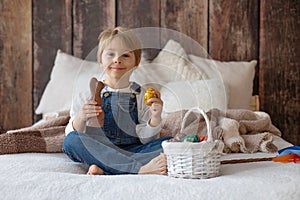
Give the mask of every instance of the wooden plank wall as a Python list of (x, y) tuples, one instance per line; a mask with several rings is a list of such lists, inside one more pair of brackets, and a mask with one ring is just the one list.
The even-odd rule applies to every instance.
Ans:
[[(299, 32), (300, 28), (300, 2), (296, 0), (199, 0), (63, 0), (2, 0), (0, 4), (0, 70), (1, 82), (0, 99), (1, 105), (0, 126), (5, 129), (24, 127), (39, 119), (34, 113), (50, 75), (57, 48), (81, 58), (86, 58), (91, 50), (96, 46), (98, 34), (105, 28), (119, 25), (132, 28), (145, 27), (162, 27), (179, 31), (197, 41), (207, 50), (212, 58), (225, 61), (236, 60), (247, 60), (258, 59), (254, 84), (254, 94), (260, 94), (261, 110), (268, 112), (276, 126), (281, 129), (284, 138), (295, 144), (300, 144), (299, 119), (299, 85), (300, 54), (298, 46), (300, 42)], [(145, 56), (152, 57), (156, 55), (158, 51), (147, 51)], [(161, 34), (161, 40), (166, 39), (167, 35)], [(16, 86), (21, 89), (11, 89)]]
[(299, 47), (300, 41), (300, 2), (296, 0), (289, 0), (285, 1), (275, 0), (274, 1), (262, 0), (260, 7), (261, 13), (260, 22), (260, 50), (259, 63), (260, 67), (259, 80), (259, 92), (261, 99), (261, 109), (269, 113), (277, 127), (283, 132), (283, 137), (292, 142), (300, 146), (300, 125), (299, 121), (300, 117), (300, 51)]
[[(36, 0), (32, 0), (32, 23), (33, 31), (32, 29), (33, 39), (33, 86), (33, 107), (36, 109), (40, 100), (42, 95), (50, 76), (56, 54), (57, 49), (61, 49), (63, 51), (68, 53), (72, 53), (72, 9), (71, 0), (62, 1), (42, 0), (44, 1)], [(33, 121), (37, 121), (40, 117), (33, 114)], [(22, 120), (20, 115), (20, 120)]]
[(0, 114), (0, 129), (16, 128), (30, 125), (32, 122), (32, 109), (33, 111), (32, 102), (32, 75), (32, 42), (31, 17), (32, 13), (31, 6), (32, 8), (31, 0), (2, 0), (0, 3)]

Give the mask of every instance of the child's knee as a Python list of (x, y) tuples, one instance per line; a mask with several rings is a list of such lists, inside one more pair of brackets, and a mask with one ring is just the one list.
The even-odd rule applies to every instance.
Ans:
[(72, 160), (76, 162), (82, 162), (80, 158), (77, 153), (78, 153), (78, 147), (80, 147), (79, 142), (81, 142), (77, 131), (74, 131), (70, 133), (65, 137), (62, 147), (62, 151)]
[(78, 138), (79, 140), (78, 132), (76, 131), (72, 131), (74, 132), (70, 132), (65, 138), (63, 142), (62, 148), (64, 152), (68, 151), (73, 148), (71, 147), (74, 146), (77, 142)]

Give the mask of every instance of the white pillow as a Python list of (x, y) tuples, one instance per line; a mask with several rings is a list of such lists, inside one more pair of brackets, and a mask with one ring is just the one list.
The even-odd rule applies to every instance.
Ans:
[(171, 82), (162, 87), (160, 91), (161, 95), (161, 99), (162, 99), (164, 103), (163, 110), (165, 114), (185, 109), (189, 109), (195, 107), (199, 107), (204, 110), (207, 111), (212, 108), (217, 108), (223, 110), (227, 109), (228, 100), (228, 96), (226, 88), (224, 84), (221, 80), (213, 79), (208, 80), (199, 80), (185, 81)]
[(203, 58), (192, 55), (189, 55), (189, 59), (205, 73), (207, 74), (209, 78), (214, 79), (212, 78), (222, 79), (228, 88), (230, 95), (228, 107), (230, 109), (250, 109), (251, 99), (252, 94), (253, 90), (253, 82), (255, 74), (255, 67), (258, 61), (254, 60), (250, 62), (240, 61), (224, 62)]
[(46, 115), (44, 114), (56, 113), (70, 110), (72, 101), (72, 96), (73, 90), (79, 91), (83, 91), (88, 89), (89, 81), (93, 76), (98, 77), (101, 72), (100, 68), (97, 62), (91, 62), (83, 60), (58, 50), (55, 61), (54, 66), (51, 73), (50, 80), (47, 85), (45, 89), (39, 104), (34, 113)]
[(173, 40), (169, 40), (165, 46), (155, 59), (151, 62), (143, 61), (139, 66), (132, 74), (132, 79), (141, 85), (152, 83), (163, 85), (167, 83), (172, 81), (191, 80), (198, 80), (207, 78), (206, 74), (204, 73), (197, 67), (190, 62), (187, 55), (181, 45)]

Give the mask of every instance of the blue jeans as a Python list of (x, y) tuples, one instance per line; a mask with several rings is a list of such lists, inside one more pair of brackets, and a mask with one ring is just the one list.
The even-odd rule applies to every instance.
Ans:
[[(99, 130), (90, 130), (85, 133), (74, 131), (68, 134), (65, 139), (63, 145), (63, 151), (67, 154), (69, 158), (76, 162), (80, 162), (89, 165), (95, 164), (103, 170), (105, 174), (137, 174), (142, 166), (146, 164), (151, 160), (159, 155), (162, 151), (162, 147), (161, 145), (162, 141), (170, 139), (172, 137), (165, 137), (154, 140), (146, 144), (139, 143), (130, 145), (116, 145), (111, 142), (104, 134), (99, 134)], [(94, 128), (88, 127), (92, 129)]]

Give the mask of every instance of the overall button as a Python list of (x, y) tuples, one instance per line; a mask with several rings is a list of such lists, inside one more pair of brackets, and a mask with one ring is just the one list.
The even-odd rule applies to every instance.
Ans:
[(110, 96), (109, 92), (105, 92), (103, 95), (105, 96), (103, 97), (109, 97)]

